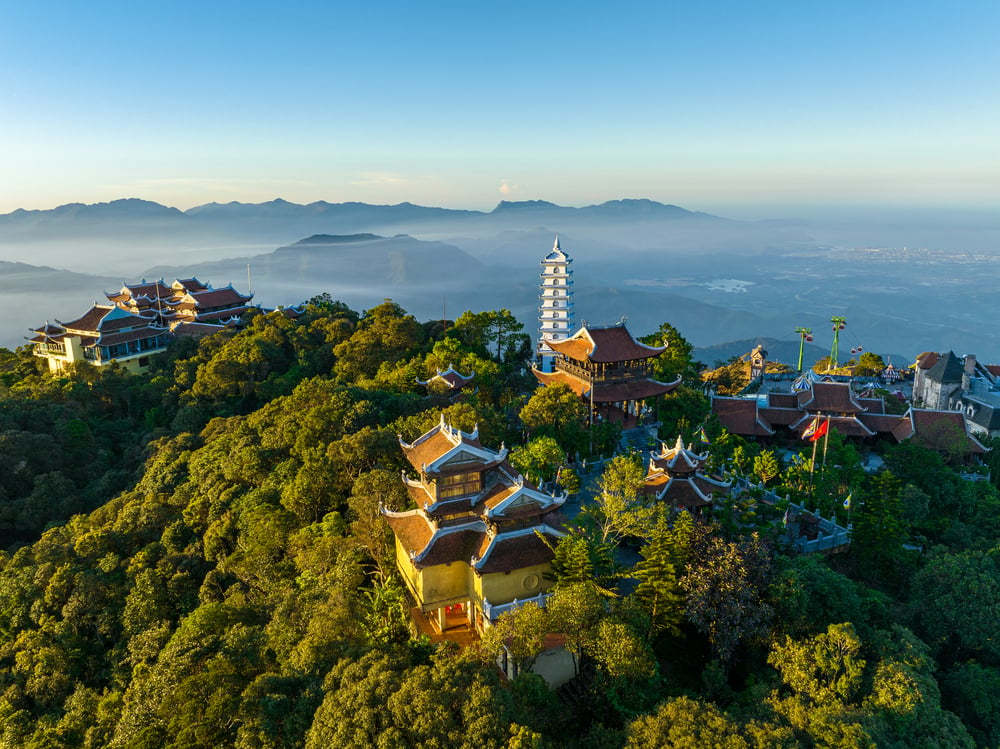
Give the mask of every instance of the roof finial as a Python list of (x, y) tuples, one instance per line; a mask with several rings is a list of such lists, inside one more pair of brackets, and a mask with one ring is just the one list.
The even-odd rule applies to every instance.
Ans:
[(553, 249), (557, 251), (561, 251), (558, 232), (555, 237), (555, 239)]

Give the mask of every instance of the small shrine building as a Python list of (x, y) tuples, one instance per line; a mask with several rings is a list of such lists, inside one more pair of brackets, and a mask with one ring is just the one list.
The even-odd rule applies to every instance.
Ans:
[(651, 452), (643, 492), (657, 501), (678, 510), (688, 510), (696, 514), (712, 504), (715, 497), (728, 494), (733, 482), (706, 473), (704, 469), (709, 455), (695, 453), (691, 446), (686, 446), (679, 435), (675, 445), (669, 449), (665, 443), (661, 443), (659, 452)]
[(465, 376), (453, 368), (452, 364), (446, 370), (436, 369), (436, 374), (426, 380), (416, 379), (416, 383), (426, 388), (428, 392), (437, 393), (447, 393), (456, 394), (471, 385), (475, 377), (474, 371)]

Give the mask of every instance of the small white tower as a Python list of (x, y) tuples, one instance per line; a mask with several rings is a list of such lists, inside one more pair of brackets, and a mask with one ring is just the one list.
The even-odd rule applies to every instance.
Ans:
[(574, 312), (572, 297), (572, 271), (570, 267), (572, 260), (560, 247), (559, 239), (557, 234), (552, 251), (541, 261), (542, 269), (540, 290), (538, 354), (540, 371), (549, 373), (553, 371), (553, 362), (554, 352), (545, 342), (545, 337), (555, 340), (566, 339), (572, 332)]

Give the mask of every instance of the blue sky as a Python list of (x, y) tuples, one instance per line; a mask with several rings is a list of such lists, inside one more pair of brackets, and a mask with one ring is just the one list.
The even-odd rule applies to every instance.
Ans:
[(646, 3), (290, 2), (73, 2), (0, 0), (0, 212), (136, 196), (183, 208), (211, 201), (313, 200), (417, 203), (489, 210), (501, 199), (541, 199), (577, 206), (622, 197), (646, 197), (695, 209), (766, 216), (781, 208), (825, 204), (984, 206), (1000, 204), (1000, 2), (755, 2)]

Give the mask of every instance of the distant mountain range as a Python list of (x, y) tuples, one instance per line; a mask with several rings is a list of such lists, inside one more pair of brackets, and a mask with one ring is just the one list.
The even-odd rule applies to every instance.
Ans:
[(579, 208), (559, 206), (545, 201), (501, 202), (490, 212), (427, 207), (406, 203), (391, 205), (372, 205), (358, 202), (330, 203), (323, 201), (302, 205), (280, 199), (258, 204), (238, 203), (209, 203), (184, 211), (140, 199), (124, 199), (90, 205), (74, 203), (47, 210), (17, 210), (0, 216), (0, 242), (50, 240), (86, 229), (93, 237), (104, 235), (113, 238), (151, 227), (180, 235), (199, 233), (252, 236), (258, 239), (326, 233), (347, 234), (364, 230), (385, 232), (393, 227), (418, 226), (443, 222), (472, 229), (536, 225), (540, 222), (557, 221), (569, 226), (580, 222), (690, 220), (723, 221), (715, 217), (648, 200), (618, 200)]
[[(302, 205), (279, 199), (260, 204), (210, 203), (184, 211), (133, 198), (94, 205), (70, 204), (43, 211), (20, 210), (0, 216), (0, 260), (28, 265), (0, 265), (0, 346), (20, 343), (28, 326), (59, 316), (67, 320), (104, 291), (141, 278), (198, 276), (217, 285), (252, 286), (257, 301), (267, 306), (294, 304), (326, 291), (360, 311), (390, 296), (421, 319), (456, 316), (466, 309), (509, 308), (534, 335), (537, 315), (539, 262), (557, 237), (574, 260), (577, 323), (609, 324), (626, 315), (636, 334), (648, 333), (669, 320), (697, 347), (770, 338), (796, 347), (795, 326), (813, 327), (818, 351), (828, 350), (830, 315), (848, 316), (842, 347), (861, 345), (877, 353), (902, 352), (906, 360), (923, 350), (971, 351), (984, 360), (1000, 361), (1000, 334), (990, 323), (1000, 312), (996, 291), (1000, 253), (978, 255), (962, 251), (884, 251), (868, 240), (880, 235), (858, 224), (849, 238), (842, 223), (826, 234), (815, 224), (791, 221), (736, 221), (650, 200), (617, 200), (577, 208), (541, 201), (500, 202), (492, 211), (455, 210), (410, 204), (380, 205), (318, 202)], [(882, 236), (907, 236), (906, 231), (881, 226)], [(989, 240), (993, 229), (980, 227), (979, 240)]]

